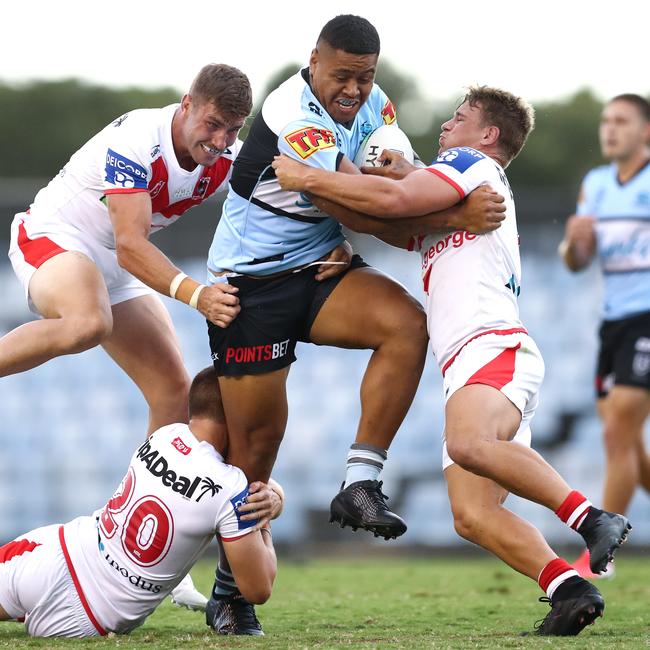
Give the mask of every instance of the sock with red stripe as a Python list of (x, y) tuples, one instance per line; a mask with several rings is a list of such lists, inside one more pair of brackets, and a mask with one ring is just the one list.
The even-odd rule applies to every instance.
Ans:
[(577, 571), (573, 569), (566, 560), (558, 557), (548, 563), (542, 570), (538, 578), (538, 584), (551, 600), (558, 587), (566, 581), (574, 576), (579, 577)]
[(592, 505), (590, 501), (579, 492), (574, 490), (570, 492), (563, 502), (555, 512), (558, 517), (571, 528), (577, 531), (589, 512)]

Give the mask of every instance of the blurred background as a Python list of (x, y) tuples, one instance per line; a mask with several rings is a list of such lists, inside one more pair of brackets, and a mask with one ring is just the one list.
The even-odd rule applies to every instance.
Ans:
[[(468, 2), (462, 15), (469, 25), (458, 37), (453, 29), (461, 23), (443, 3), (429, 2), (432, 17), (423, 20), (415, 3), (405, 3), (398, 17), (392, 4), (379, 2), (363, 14), (377, 25), (384, 46), (377, 80), (398, 107), (398, 120), (424, 161), (432, 160), (440, 129), (472, 82), (499, 85), (528, 97), (535, 105), (538, 123), (526, 147), (507, 171), (517, 202), (523, 272), (520, 302), (523, 319), (542, 351), (548, 367), (539, 410), (533, 423), (534, 446), (577, 488), (599, 503), (602, 485), (603, 455), (593, 390), (601, 285), (596, 268), (571, 276), (555, 255), (566, 217), (573, 212), (581, 180), (587, 170), (601, 163), (596, 132), (604, 99), (621, 92), (648, 93), (650, 84), (630, 75), (639, 26), (649, 10), (641, 3), (625, 3), (627, 27), (603, 47), (602, 35), (616, 28), (621, 16), (605, 18), (599, 1), (590, 4), (589, 18), (572, 6), (561, 22), (554, 20), (562, 5), (552, 0), (541, 15), (515, 13), (520, 4)], [(36, 193), (89, 137), (123, 112), (140, 107), (158, 107), (177, 101), (201, 65), (215, 59), (237, 65), (252, 76), (257, 111), (267, 93), (305, 64), (321, 25), (334, 15), (352, 10), (344, 2), (333, 2), (306, 17), (300, 4), (282, 1), (254, 16), (243, 28), (216, 3), (203, 5), (202, 14), (175, 18), (179, 9), (166, 1), (95, 15), (92, 7), (71, 1), (57, 7), (34, 2), (10, 9), (10, 22), (21, 39), (0, 44), (0, 245), (6, 252), (12, 215), (27, 208)], [(0, 543), (35, 526), (69, 519), (103, 505), (121, 479), (132, 452), (144, 436), (148, 413), (138, 391), (100, 348), (80, 355), (57, 359), (31, 371), (0, 379)], [(339, 488), (359, 414), (359, 388), (369, 353), (301, 345), (289, 378), (290, 421), (274, 474), (288, 493), (285, 512), (273, 528), (276, 540), (297, 554), (328, 548), (330, 543), (379, 547), (385, 542), (328, 525), (329, 501)], [(383, 476), (390, 507), (405, 517), (410, 530), (389, 546), (405, 550), (467, 548), (454, 532), (440, 466), (443, 406), (440, 374), (430, 357), (415, 402), (393, 444)], [(180, 223), (152, 238), (185, 272), (201, 279), (223, 196), (187, 212)], [(417, 298), (422, 296), (418, 257), (351, 233), (350, 240), (369, 262), (401, 281)], [(210, 364), (205, 324), (198, 312), (165, 298), (180, 338), (190, 374)], [(0, 259), (0, 335), (32, 318), (7, 259)], [(554, 544), (564, 546), (577, 540), (549, 511), (510, 496), (509, 506), (538, 525)], [(650, 498), (638, 493), (629, 515), (636, 528), (629, 543), (645, 551), (650, 533)], [(481, 27), (479, 11), (491, 13), (490, 27)], [(67, 25), (74, 13), (80, 22)]]

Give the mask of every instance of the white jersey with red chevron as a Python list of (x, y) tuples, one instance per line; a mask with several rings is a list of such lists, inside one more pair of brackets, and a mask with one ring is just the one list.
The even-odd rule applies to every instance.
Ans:
[(241, 469), (226, 464), (211, 444), (197, 440), (186, 424), (172, 424), (159, 429), (134, 453), (126, 475), (114, 495), (105, 506), (90, 517), (80, 517), (64, 526), (64, 544), (82, 602), (86, 601), (90, 613), (104, 629), (121, 633), (127, 632), (138, 626), (183, 578), (217, 533), (225, 540), (234, 540), (252, 531), (256, 521), (241, 521), (237, 508), (248, 495), (248, 483)]
[(447, 182), (456, 189), (461, 199), (481, 185), (488, 185), (505, 198), (506, 214), (500, 228), (484, 235), (474, 235), (461, 230), (445, 234), (413, 237), (410, 249), (419, 250), (422, 256), (422, 274), (425, 292), (429, 334), (434, 354), (443, 373), (463, 346), (472, 339), (488, 332), (502, 332), (525, 331), (519, 317), (517, 297), (520, 291), (521, 273), (518, 236), (514, 200), (504, 170), (495, 160), (470, 147), (459, 147), (443, 151), (427, 170)]
[(187, 209), (201, 202), (218, 189), (225, 189), (230, 178), (232, 164), (242, 144), (239, 140), (209, 167), (199, 165), (192, 172), (181, 168), (175, 155), (172, 139), (172, 119), (179, 105), (174, 104), (160, 109), (138, 109), (125, 114), (104, 128), (79, 149), (55, 178), (38, 193), (30, 209), (29, 222), (38, 230), (48, 230), (41, 226), (41, 220), (49, 225), (61, 221), (72, 225), (109, 248), (115, 248), (113, 230), (104, 198), (107, 194), (148, 191), (151, 197), (153, 213), (151, 231), (159, 230), (176, 221)]

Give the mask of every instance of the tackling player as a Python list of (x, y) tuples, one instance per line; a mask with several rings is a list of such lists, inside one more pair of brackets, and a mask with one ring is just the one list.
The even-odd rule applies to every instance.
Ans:
[[(229, 192), (209, 255), (209, 278), (212, 285), (237, 287), (242, 312), (226, 329), (209, 325), (210, 345), (218, 374), (231, 438), (231, 461), (244, 469), (250, 480), (265, 480), (270, 475), (287, 423), (286, 381), (297, 341), (348, 348), (373, 350), (361, 388), (361, 416), (354, 443), (350, 448), (345, 479), (331, 506), (331, 520), (346, 525), (363, 528), (387, 539), (404, 534), (407, 525), (387, 507), (380, 476), (392, 440), (411, 403), (424, 365), (427, 341), (425, 317), (420, 304), (395, 281), (370, 267), (355, 255), (348, 270), (336, 277), (319, 283), (329, 263), (339, 263), (330, 253), (344, 241), (339, 223), (313, 205), (306, 195), (281, 190), (270, 164), (278, 150), (313, 167), (359, 173), (351, 161), (365, 136), (380, 125), (395, 122), (395, 107), (374, 80), (380, 48), (379, 37), (373, 25), (359, 16), (343, 15), (330, 20), (321, 31), (308, 65), (270, 94), (255, 119), (234, 168)], [(438, 217), (440, 223), (465, 218), (466, 227), (495, 228), (500, 220), (498, 199), (482, 196), (462, 210), (454, 210)], [(219, 567), (213, 595), (225, 593), (219, 577), (227, 567)], [(304, 462), (317, 466), (316, 455)]]
[[(488, 549), (518, 571), (538, 582), (553, 607), (537, 631), (545, 635), (575, 635), (604, 611), (604, 601), (596, 588), (578, 575), (565, 560), (557, 557), (537, 529), (502, 506), (509, 492), (551, 508), (567, 525), (581, 533), (591, 551), (593, 571), (602, 571), (630, 529), (626, 517), (598, 510), (580, 493), (573, 490), (530, 446), (530, 422), (536, 407), (544, 370), (541, 355), (519, 318), (520, 262), (514, 200), (503, 168), (519, 153), (533, 125), (533, 109), (522, 100), (498, 88), (472, 87), (452, 118), (442, 125), (439, 156), (429, 168), (418, 171), (390, 152), (384, 154), (409, 172), (402, 180), (366, 176), (362, 178), (305, 167), (282, 155), (273, 164), (282, 188), (317, 195), (359, 213), (353, 216), (362, 220), (365, 214), (394, 219), (386, 240), (421, 252), (428, 325), (432, 349), (443, 374), (446, 405), (443, 464), (456, 530), (461, 536)], [(443, 235), (418, 235), (408, 217), (451, 207), (477, 187), (487, 184), (506, 197), (506, 219), (498, 230), (479, 236), (460, 230)]]
[[(578, 201), (577, 214), (568, 218), (564, 240), (560, 246), (560, 255), (570, 271), (578, 271), (588, 266), (597, 257), (604, 279), (604, 296), (596, 379), (597, 407), (603, 426), (606, 460), (603, 506), (609, 510), (625, 513), (638, 485), (650, 491), (650, 459), (643, 440), (644, 427), (650, 409), (650, 102), (637, 94), (624, 94), (613, 98), (604, 106), (599, 131), (602, 155), (612, 164), (594, 169), (584, 179)], [(573, 565), (582, 576), (590, 577), (589, 554), (586, 550)], [(610, 577), (615, 569), (612, 564), (603, 576)]]
[(279, 514), (284, 499), (277, 483), (273, 489), (259, 482), (249, 486), (241, 469), (224, 463), (229, 439), (213, 367), (201, 371), (192, 382), (189, 397), (189, 424), (175, 423), (155, 431), (133, 456), (123, 481), (102, 510), (61, 525), (52, 525), (33, 530), (0, 548), (0, 620), (24, 620), (28, 635), (42, 637), (86, 637), (129, 632), (138, 627), (181, 580), (216, 535), (221, 538), (239, 591), (249, 602), (264, 603), (270, 596), (276, 572), (276, 559), (268, 521)]

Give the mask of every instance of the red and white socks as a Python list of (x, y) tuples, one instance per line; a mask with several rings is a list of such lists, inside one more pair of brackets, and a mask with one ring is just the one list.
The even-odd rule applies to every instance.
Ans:
[(590, 501), (579, 492), (574, 490), (570, 492), (563, 502), (555, 512), (558, 517), (572, 529), (578, 531), (580, 526), (586, 517), (592, 505)]
[(579, 577), (577, 571), (565, 560), (561, 558), (556, 558), (548, 563), (542, 570), (538, 578), (538, 583), (542, 590), (547, 594), (548, 598), (552, 600), (553, 595), (558, 587), (563, 583), (574, 576)]

